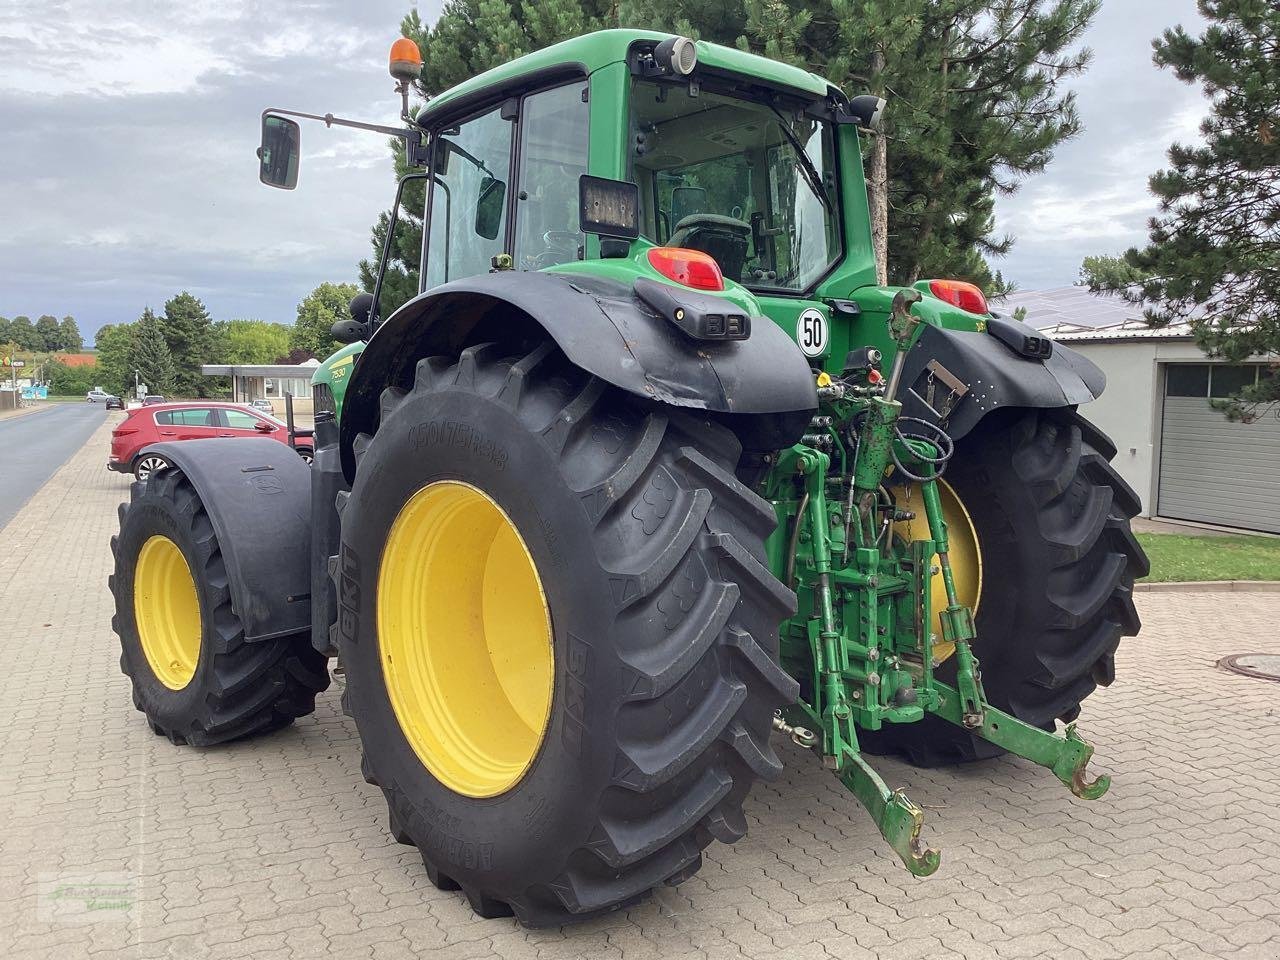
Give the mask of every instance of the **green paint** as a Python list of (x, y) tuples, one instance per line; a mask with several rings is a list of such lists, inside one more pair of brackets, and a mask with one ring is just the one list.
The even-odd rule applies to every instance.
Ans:
[(328, 384), (333, 394), (338, 415), (340, 416), (348, 384), (355, 365), (366, 344), (361, 341), (343, 347), (322, 362), (313, 374), (311, 381), (312, 386), (320, 384)]

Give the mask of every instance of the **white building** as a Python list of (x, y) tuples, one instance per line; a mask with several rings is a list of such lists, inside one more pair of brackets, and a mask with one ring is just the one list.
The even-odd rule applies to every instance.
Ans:
[(1138, 309), (1118, 298), (1094, 294), (1081, 287), (1015, 294), (994, 305), (1006, 317), (1019, 307), (1027, 308), (1027, 322), (1094, 361), (1108, 377), (1103, 396), (1080, 410), (1110, 436), (1118, 449), (1114, 464), (1143, 500), (1143, 515), (1280, 534), (1280, 415), (1274, 410), (1250, 424), (1232, 422), (1210, 404), (1211, 398), (1225, 397), (1261, 377), (1280, 375), (1280, 358), (1262, 358), (1242, 365), (1209, 360), (1194, 343), (1186, 325), (1152, 330), (1142, 320)]
[(297, 365), (263, 364), (204, 365), (200, 369), (204, 376), (219, 376), (232, 378), (232, 402), (247, 403), (259, 399), (269, 399), (275, 413), (281, 417), (285, 413), (285, 394), (294, 396), (294, 411), (309, 416), (312, 410), (311, 378), (320, 362), (312, 358)]

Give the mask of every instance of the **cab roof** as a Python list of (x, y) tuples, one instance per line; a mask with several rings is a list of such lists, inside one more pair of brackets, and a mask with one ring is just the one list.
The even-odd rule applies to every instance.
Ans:
[[(612, 29), (592, 33), (570, 39), (517, 58), (462, 82), (430, 100), (417, 119), (422, 124), (450, 108), (520, 84), (532, 75), (588, 75), (605, 66), (625, 61), (632, 46), (638, 43), (656, 43), (674, 35), (660, 32), (628, 29)], [(824, 78), (800, 68), (736, 49), (700, 40), (696, 42), (699, 66), (757, 79), (764, 84), (785, 88), (821, 98), (836, 90)]]

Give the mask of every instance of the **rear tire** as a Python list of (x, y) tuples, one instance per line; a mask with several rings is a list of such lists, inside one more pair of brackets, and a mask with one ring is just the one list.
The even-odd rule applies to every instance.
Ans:
[[(116, 604), (111, 626), (121, 639), (121, 670), (132, 681), (134, 707), (144, 713), (154, 732), (177, 744), (212, 745), (278, 729), (314, 711), (315, 696), (329, 685), (327, 659), (312, 649), (309, 631), (267, 640), (246, 642), (240, 620), (233, 610), (225, 562), (211, 523), (196, 490), (180, 471), (168, 468), (154, 473), (146, 484), (132, 483), (129, 504), (120, 504), (120, 534), (110, 540), (116, 568), (108, 583)], [(178, 548), (190, 574), (199, 608), (199, 649), (190, 679), (178, 689), (162, 680), (150, 662), (139, 628), (136, 603), (138, 561), (145, 544), (162, 537)], [(162, 596), (139, 601), (156, 603), (158, 613), (164, 614), (173, 599)]]
[[(549, 343), (516, 356), (488, 343), (419, 362), (413, 388), (385, 390), (378, 433), (356, 438), (356, 482), (343, 504), (337, 590), (341, 605), (335, 632), (347, 676), (347, 705), (362, 735), (365, 778), (384, 790), (393, 836), (420, 849), (430, 881), (442, 889), (460, 889), (481, 917), (515, 914), (523, 924), (541, 926), (581, 920), (633, 903), (656, 885), (678, 883), (699, 869), (702, 849), (714, 839), (732, 843), (746, 832), (742, 803), (755, 778), (774, 778), (782, 768), (769, 743), (773, 710), (797, 696), (796, 684), (777, 664), (777, 624), (794, 610), (795, 597), (765, 568), (764, 540), (777, 524), (772, 509), (732, 476), (740, 450), (731, 432), (702, 420), (634, 400), (575, 368)], [(520, 779), (498, 796), (475, 797), (452, 791), (436, 778), (410, 744), (392, 705), (378, 628), (380, 568), (389, 531), (409, 499), (430, 483), (455, 480), (480, 490), (502, 509), (526, 545), (550, 609), (553, 659), (551, 710), (539, 748)], [(457, 637), (460, 643), (485, 642), (482, 634)]]
[[(976, 619), (977, 637), (973, 644), (989, 701), (1025, 722), (1047, 730), (1078, 717), (1082, 703), (1099, 685), (1108, 686), (1115, 677), (1114, 655), (1121, 637), (1135, 635), (1141, 626), (1132, 595), (1134, 581), (1150, 572), (1147, 558), (1131, 532), (1130, 520), (1141, 509), (1138, 497), (1113, 468), (1114, 444), (1096, 428), (1072, 409), (1022, 409), (993, 413), (959, 444), (945, 475), (973, 520), (983, 560), (983, 586)], [(903, 754), (911, 763), (926, 767), (998, 756), (1004, 751), (934, 716), (919, 722), (858, 733), (867, 752)], [(954, 683), (954, 657), (939, 669), (940, 678)]]

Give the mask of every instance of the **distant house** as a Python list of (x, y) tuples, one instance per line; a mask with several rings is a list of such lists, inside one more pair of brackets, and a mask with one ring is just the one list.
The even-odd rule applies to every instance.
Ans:
[(1280, 418), (1272, 413), (1250, 424), (1232, 423), (1209, 403), (1211, 398), (1227, 397), (1258, 378), (1280, 375), (1280, 358), (1264, 357), (1240, 365), (1208, 360), (1194, 342), (1186, 324), (1151, 330), (1133, 306), (1116, 297), (1094, 294), (1080, 286), (1015, 294), (992, 305), (1001, 315), (1010, 315), (1019, 307), (1027, 308), (1027, 322), (1094, 361), (1108, 375), (1106, 392), (1080, 411), (1109, 435), (1117, 446), (1116, 468), (1143, 500), (1143, 515), (1280, 533)]

